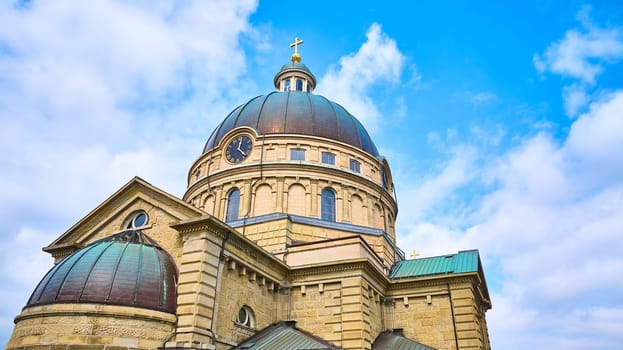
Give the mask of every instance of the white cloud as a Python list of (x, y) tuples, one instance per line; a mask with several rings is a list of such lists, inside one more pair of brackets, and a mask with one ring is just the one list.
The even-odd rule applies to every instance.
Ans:
[(574, 28), (567, 31), (563, 39), (550, 45), (542, 54), (533, 54), (533, 63), (539, 74), (547, 71), (577, 80), (563, 89), (564, 112), (571, 117), (575, 117), (591, 100), (590, 90), (596, 82), (596, 78), (604, 69), (604, 64), (615, 62), (623, 58), (623, 37), (620, 28), (600, 28), (590, 20), (590, 7), (585, 7), (579, 11), (577, 17), (581, 24), (581, 28)]
[(594, 181), (598, 182), (611, 181), (618, 182), (623, 176), (623, 164), (620, 160), (619, 151), (623, 149), (623, 100), (623, 93), (619, 91), (602, 97), (604, 100), (593, 103), (587, 113), (580, 116), (572, 126), (565, 144), (565, 148), (568, 152), (570, 158), (582, 165), (583, 170), (579, 175), (586, 177), (587, 181)]
[[(473, 145), (472, 158), (460, 153), (452, 154), (445, 164), (461, 164), (453, 181), (448, 181), (451, 167), (447, 166), (423, 180), (401, 179), (402, 184), (410, 182), (417, 184), (409, 193), (421, 195), (408, 201), (423, 201), (422, 207), (432, 205), (433, 210), (424, 211), (424, 215), (399, 216), (399, 230), (406, 233), (399, 236), (399, 244), (408, 252), (415, 249), (424, 255), (434, 255), (452, 250), (479, 248), (485, 261), (485, 271), (497, 281), (489, 321), (494, 348), (518, 349), (526, 346), (526, 335), (530, 338), (529, 347), (557, 349), (579, 349), (590, 345), (590, 339), (608, 339), (608, 343), (596, 344), (591, 348), (611, 348), (621, 335), (614, 330), (623, 329), (623, 320), (616, 311), (623, 308), (619, 297), (623, 291), (623, 281), (617, 276), (623, 265), (623, 243), (620, 239), (623, 219), (623, 168), (618, 150), (623, 149), (623, 91), (617, 91), (590, 105), (588, 112), (577, 118), (563, 142), (559, 142), (546, 133), (526, 137), (516, 146), (492, 160), (483, 158), (478, 146)], [(467, 213), (457, 205), (456, 195), (471, 188), (483, 189)], [(441, 193), (441, 197), (426, 197), (425, 193)]]
[(342, 105), (351, 113), (356, 116), (370, 130), (374, 130), (378, 125), (381, 114), (376, 104), (370, 96), (367, 90), (373, 85), (382, 81), (397, 82), (403, 70), (405, 58), (398, 48), (395, 41), (383, 33), (380, 24), (373, 23), (366, 34), (367, 40), (359, 49), (357, 53), (342, 57), (340, 61), (339, 68), (330, 70), (321, 78), (316, 92), (323, 95), (331, 96), (331, 99)]
[[(2, 271), (5, 282), (0, 288), (0, 299), (13, 301), (0, 308), (0, 343), (7, 339), (12, 329), (12, 320), (40, 277), (51, 265), (51, 259), (41, 249), (136, 174), (177, 195), (182, 195), (187, 168), (199, 153), (212, 128), (234, 104), (230, 99), (242, 92), (239, 82), (246, 74), (245, 55), (240, 46), (240, 37), (252, 31), (248, 18), (257, 6), (255, 1), (122, 2), (108, 1), (73, 2), (62, 1), (33, 1), (17, 7), (13, 2), (0, 2), (0, 169), (0, 222), (5, 230), (0, 266), (32, 266), (39, 274), (29, 271), (28, 276)], [(30, 237), (27, 245), (20, 237)]]
[(485, 91), (475, 92), (469, 91), (466, 91), (458, 94), (458, 96), (463, 100), (465, 100), (471, 104), (475, 107), (478, 107), (491, 104), (498, 100), (498, 96), (491, 92)]
[(590, 101), (590, 97), (586, 91), (586, 87), (581, 84), (571, 84), (573, 85), (566, 86), (563, 90), (563, 97), (565, 114), (571, 117), (576, 116), (581, 109), (587, 105)]
[(533, 61), (537, 70), (542, 73), (546, 71), (578, 79), (591, 84), (595, 82), (595, 78), (603, 69), (602, 63), (623, 58), (623, 44), (620, 31), (616, 29), (603, 29), (589, 24), (586, 17), (582, 28), (568, 30), (563, 39), (550, 45), (541, 55), (537, 54), (533, 55)]

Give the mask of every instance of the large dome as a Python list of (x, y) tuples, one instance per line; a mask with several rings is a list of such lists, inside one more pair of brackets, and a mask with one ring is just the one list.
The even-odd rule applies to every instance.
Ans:
[(230, 131), (238, 127), (244, 126), (252, 128), (260, 135), (277, 134), (299, 134), (326, 138), (342, 142), (358, 148), (378, 158), (379, 154), (377, 149), (363, 125), (352, 115), (340, 105), (322, 96), (309, 93), (295, 91), (281, 92), (277, 91), (268, 94), (256, 97), (234, 109), (214, 131), (208, 140), (204, 148), (203, 153), (215, 148), (224, 136)]
[(139, 231), (128, 230), (95, 242), (75, 252), (54, 266), (44, 277), (38, 285), (28, 301), (26, 308), (31, 306), (60, 303), (85, 303), (108, 304), (146, 308), (175, 314), (177, 301), (176, 290), (177, 271), (171, 256), (150, 239)]

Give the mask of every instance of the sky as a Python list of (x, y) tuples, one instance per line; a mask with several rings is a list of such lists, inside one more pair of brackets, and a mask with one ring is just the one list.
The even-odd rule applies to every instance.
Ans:
[(336, 101), (361, 120), (391, 167), (399, 205), (396, 239), (408, 256), (415, 250), (423, 257), (479, 249), (494, 308), (486, 313), (493, 349), (619, 349), (623, 339), (623, 140), (623, 4), (617, 1), (403, 1), (314, 2), (198, 1), (0, 1), (0, 257), (0, 344), (8, 342), (14, 319), (39, 281), (52, 264), (52, 257), (40, 250), (136, 175), (180, 198), (184, 194), (187, 172), (215, 126), (234, 108), (253, 97), (273, 91), (273, 76), (289, 59), (295, 36), (304, 40), (299, 54), (318, 79), (317, 93)]

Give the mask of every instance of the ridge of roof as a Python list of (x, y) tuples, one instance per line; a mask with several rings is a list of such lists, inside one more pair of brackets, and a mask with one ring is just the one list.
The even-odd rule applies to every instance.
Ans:
[(303, 350), (305, 349), (328, 350), (339, 350), (340, 348), (314, 335), (299, 329), (295, 326), (296, 321), (281, 321), (272, 324), (259, 331), (254, 335), (242, 342), (232, 350), (241, 350), (246, 349), (253, 350), (276, 349)]

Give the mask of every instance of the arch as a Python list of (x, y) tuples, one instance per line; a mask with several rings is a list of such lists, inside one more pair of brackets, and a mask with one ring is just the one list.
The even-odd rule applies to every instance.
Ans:
[(390, 235), (390, 237), (393, 237), (395, 241), (395, 222), (392, 214), (390, 213), (387, 214), (388, 229), (389, 230), (387, 230)]
[(365, 225), (364, 218), (363, 202), (362, 198), (358, 195), (354, 194), (356, 195), (352, 195), (351, 200), (351, 223), (357, 225)]
[(227, 198), (226, 215), (225, 220), (226, 222), (233, 221), (238, 219), (240, 202), (240, 190), (237, 188), (233, 188), (228, 194)]
[(293, 184), (288, 188), (287, 212), (290, 214), (306, 216), (306, 191), (304, 186), (300, 184)]
[(336, 197), (335, 193), (332, 189), (327, 187), (322, 190), (321, 195), (321, 219), (325, 221), (336, 222)]
[(215, 196), (213, 195), (208, 195), (204, 201), (203, 206), (204, 211), (212, 215), (214, 215), (215, 203)]
[(268, 184), (262, 184), (258, 186), (255, 192), (254, 216), (257, 216), (267, 214), (273, 212), (274, 208), (274, 198), (271, 186)]
[(372, 208), (372, 213), (371, 211), (372, 219), (371, 226), (375, 228), (384, 229), (384, 227), (382, 217), (382, 210), (379, 204), (375, 203)]

